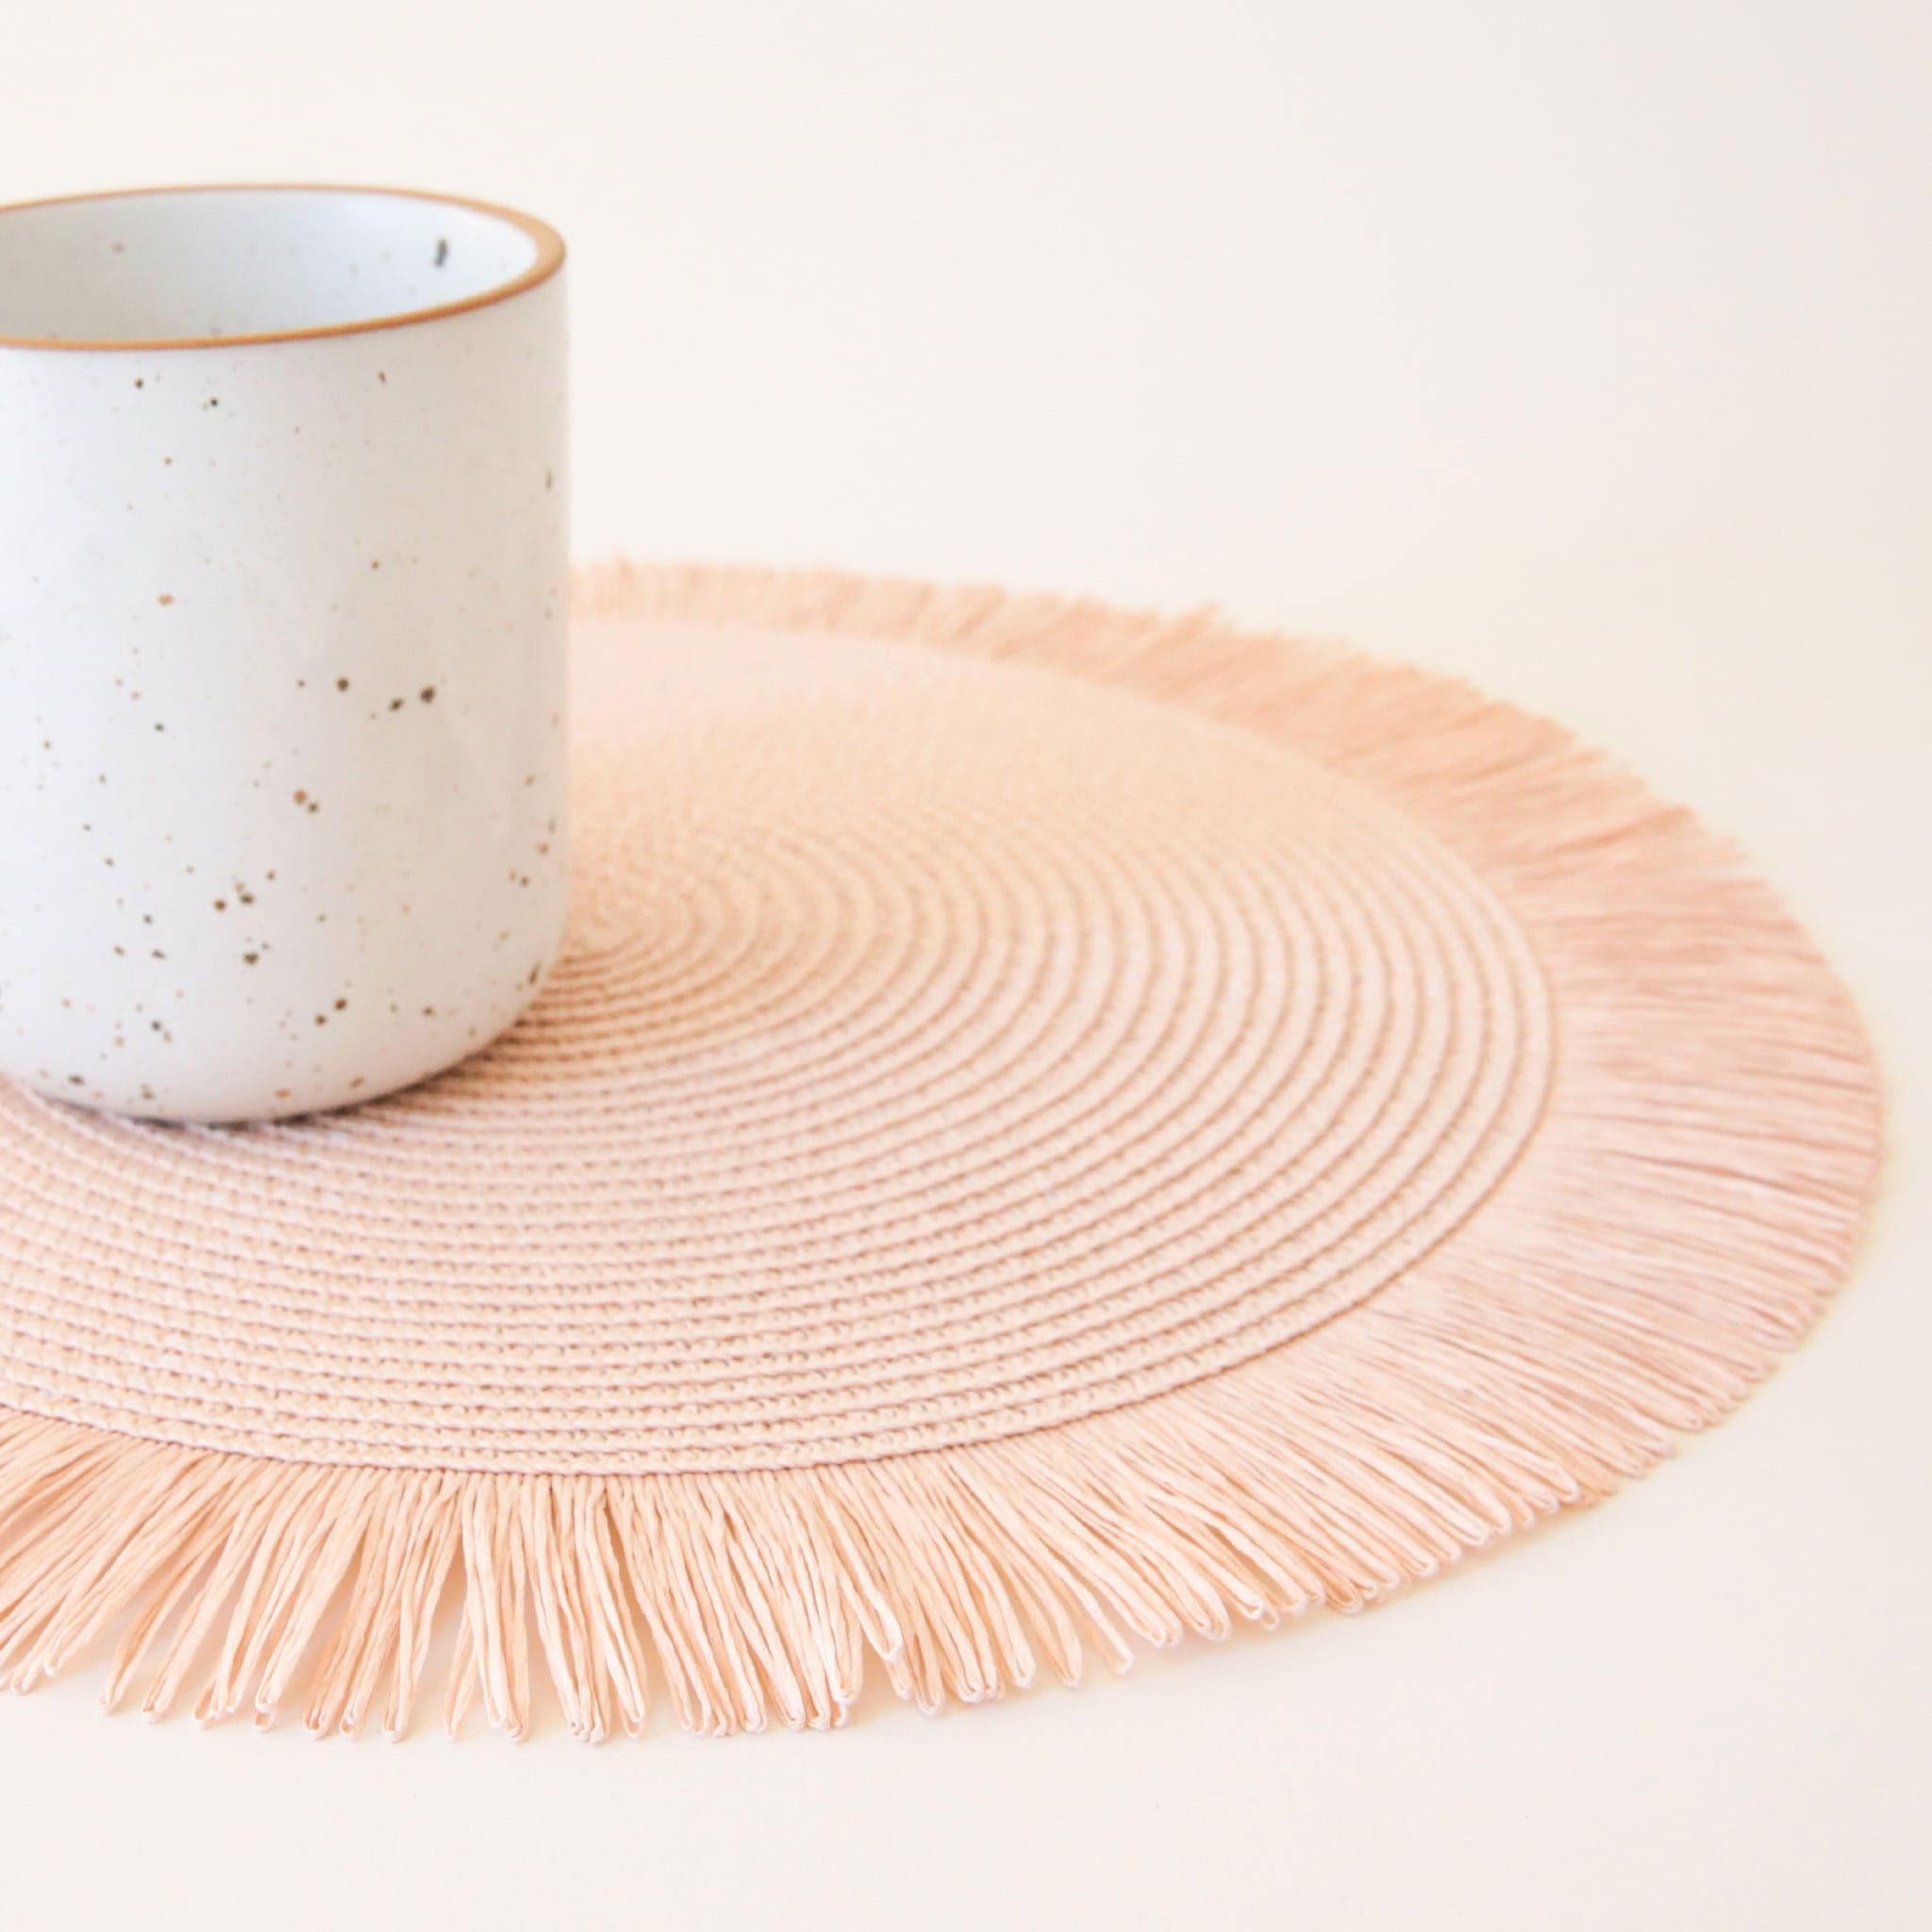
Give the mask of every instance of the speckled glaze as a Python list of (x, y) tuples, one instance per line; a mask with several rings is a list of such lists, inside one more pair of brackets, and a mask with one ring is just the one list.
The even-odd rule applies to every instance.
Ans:
[(529, 1004), (560, 943), (567, 898), (565, 353), (561, 243), (527, 218), (438, 198), (358, 190), (244, 189), (107, 196), (0, 211), (0, 1070), (58, 1099), (168, 1120), (229, 1121), (302, 1113), (372, 1098), (446, 1068), (500, 1035)]

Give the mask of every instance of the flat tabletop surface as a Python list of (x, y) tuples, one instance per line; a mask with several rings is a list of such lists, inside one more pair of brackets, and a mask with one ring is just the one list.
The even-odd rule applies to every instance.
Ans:
[[(1300, 9), (1271, 7), (632, 8), (558, 0), (533, 40), (525, 13), (484, 7), (469, 33), (375, 0), (342, 0), (322, 42), (270, 9), (113, 4), (23, 18), (0, 75), (11, 193), (234, 176), (416, 181), (526, 205), (559, 222), (575, 251), (578, 547), (972, 577), (1230, 614), (1447, 668), (1574, 726), (1740, 837), (1831, 952), (1868, 1014), (1891, 1090), (1891, 1173), (1853, 1288), (1797, 1355), (1736, 1417), (1604, 1507), (1565, 1517), (1373, 1612), (1146, 1658), (1130, 1675), (925, 1720), (872, 1693), (842, 1733), (580, 1747), (562, 1735), (343, 1744), (95, 1715), (98, 1668), (0, 1705), (0, 1898), (19, 1926), (1073, 1926), (1892, 1927), (1923, 1923), (1932, 1790), (1925, 1394), (1932, 1347), (1932, 670), (1928, 27), (1908, 7)], [(85, 67), (89, 111), (54, 77)]]

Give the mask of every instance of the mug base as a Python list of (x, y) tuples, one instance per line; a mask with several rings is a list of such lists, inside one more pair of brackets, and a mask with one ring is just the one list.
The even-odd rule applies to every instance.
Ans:
[(264, 1089), (255, 1082), (209, 1082), (191, 1100), (174, 1100), (145, 1083), (132, 1091), (119, 1091), (110, 1080), (97, 1084), (36, 1077), (0, 1068), (0, 1077), (45, 1100), (81, 1111), (160, 1125), (243, 1126), (318, 1116), (362, 1107), (434, 1081), (491, 1048), (520, 1023), (541, 992), (541, 977), (518, 1005), (487, 1026), (464, 1027), (463, 1038), (426, 1057), (420, 1054), (383, 1064), (370, 1060), (364, 1073), (299, 1076), (284, 1073), (276, 1085)]

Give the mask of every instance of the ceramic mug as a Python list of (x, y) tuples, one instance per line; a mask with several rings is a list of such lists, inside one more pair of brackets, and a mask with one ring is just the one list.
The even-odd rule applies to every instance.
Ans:
[(559, 947), (567, 903), (564, 247), (551, 227), (504, 208), (425, 194), (347, 188), (223, 187), (93, 195), (0, 209), (0, 1072), (61, 1100), (168, 1120), (219, 1122), (297, 1114), (373, 1098), (449, 1067), (508, 1028), (532, 999)]

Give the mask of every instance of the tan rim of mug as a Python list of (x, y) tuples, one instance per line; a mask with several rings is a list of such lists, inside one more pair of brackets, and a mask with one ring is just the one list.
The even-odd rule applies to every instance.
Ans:
[(484, 308), (525, 292), (553, 277), (564, 264), (566, 250), (562, 237), (546, 222), (499, 204), (427, 191), (362, 184), (240, 182), (192, 184), (100, 191), (0, 205), (0, 219), (37, 208), (200, 193), (277, 193), (383, 195), (482, 214), (507, 223), (524, 234), (537, 249), (532, 262), (515, 276), (456, 301), (338, 324), (230, 335), (163, 338), (58, 339), (0, 335), (0, 347), (68, 352), (208, 350), (311, 341), (373, 332), (438, 320)]

